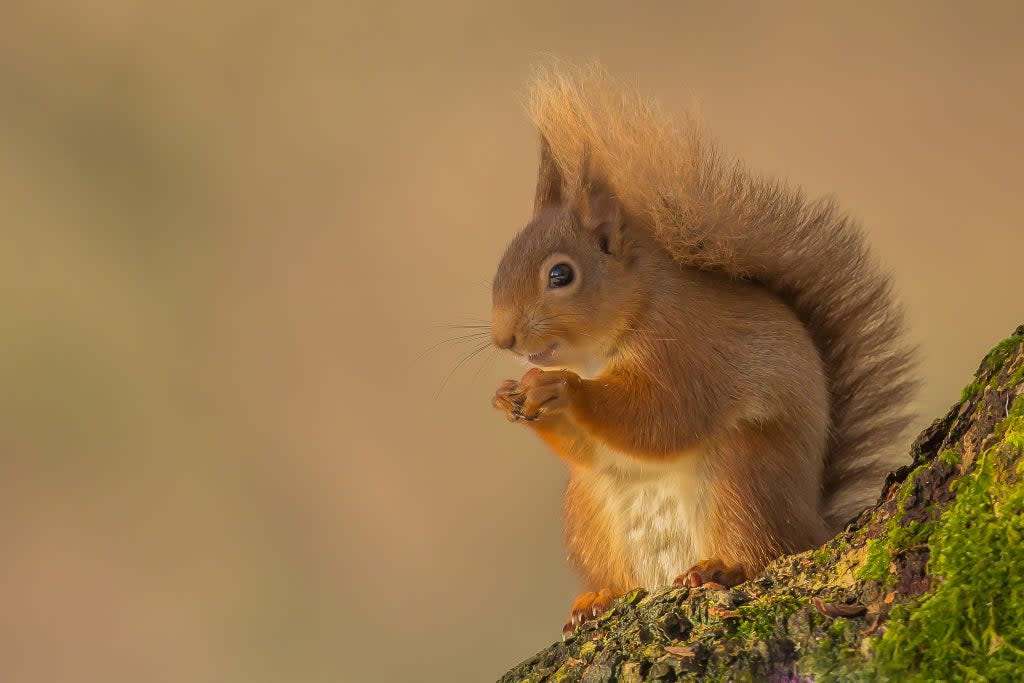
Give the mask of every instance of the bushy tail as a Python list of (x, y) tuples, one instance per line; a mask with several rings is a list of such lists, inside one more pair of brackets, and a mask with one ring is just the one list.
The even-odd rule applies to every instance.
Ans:
[(830, 434), (823, 491), (827, 520), (835, 529), (877, 497), (884, 474), (898, 461), (899, 436), (911, 419), (906, 407), (915, 388), (913, 351), (904, 345), (902, 313), (894, 301), (890, 278), (881, 271), (860, 229), (829, 200), (808, 201), (800, 191), (755, 176), (739, 163), (721, 156), (693, 116), (675, 120), (633, 88), (614, 82), (600, 66), (576, 67), (555, 64), (537, 70), (527, 107), (571, 193), (577, 191), (585, 169), (603, 176), (627, 213), (649, 222), (661, 242), (679, 262), (756, 281), (787, 300), (809, 331), (824, 361), (830, 392)]

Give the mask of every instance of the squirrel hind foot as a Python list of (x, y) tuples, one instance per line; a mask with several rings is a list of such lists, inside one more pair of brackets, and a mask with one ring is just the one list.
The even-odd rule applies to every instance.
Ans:
[(563, 640), (574, 633), (583, 623), (596, 617), (611, 608), (616, 596), (610, 589), (605, 588), (598, 591), (585, 592), (578, 595), (573, 602), (570, 611), (570, 615), (562, 629)]
[(704, 587), (710, 589), (719, 589), (730, 588), (746, 581), (748, 577), (745, 569), (741, 564), (729, 565), (718, 559), (705, 559), (689, 569), (674, 580), (674, 585), (692, 587)]

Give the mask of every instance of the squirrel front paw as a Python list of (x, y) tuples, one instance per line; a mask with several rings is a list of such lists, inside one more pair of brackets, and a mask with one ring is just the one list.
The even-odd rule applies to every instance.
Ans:
[(545, 416), (557, 414), (569, 406), (573, 395), (580, 383), (580, 377), (572, 372), (563, 370), (549, 371), (534, 368), (527, 372), (519, 381), (507, 380), (498, 388), (492, 400), (492, 405), (503, 412), (510, 421), (524, 420), (533, 421)]
[(523, 399), (522, 389), (519, 381), (509, 379), (503, 382), (496, 391), (492, 399), (492, 406), (503, 413), (509, 421), (515, 421), (523, 419), (520, 410)]

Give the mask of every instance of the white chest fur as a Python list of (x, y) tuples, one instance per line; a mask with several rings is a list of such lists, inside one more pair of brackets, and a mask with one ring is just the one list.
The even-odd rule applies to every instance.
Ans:
[(669, 584), (678, 576), (703, 558), (703, 542), (707, 512), (707, 487), (702, 476), (703, 454), (699, 451), (688, 452), (675, 457), (667, 464), (645, 463), (601, 445), (596, 454), (596, 466), (583, 475), (600, 495), (606, 517), (610, 521), (613, 532), (618, 534), (617, 543), (624, 551), (637, 581), (644, 587), (652, 588)]

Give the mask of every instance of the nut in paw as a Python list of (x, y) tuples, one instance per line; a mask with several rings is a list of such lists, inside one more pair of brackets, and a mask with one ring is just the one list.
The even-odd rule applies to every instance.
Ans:
[(521, 409), (524, 398), (523, 391), (520, 382), (513, 380), (505, 380), (496, 391), (492, 399), (492, 406), (503, 413), (509, 421), (516, 421), (524, 418), (521, 413)]
[(571, 398), (580, 381), (576, 374), (568, 371), (546, 371), (536, 368), (527, 372), (520, 381), (506, 380), (497, 390), (492, 400), (492, 406), (503, 412), (510, 421), (533, 421), (547, 415), (552, 415), (562, 411), (570, 404)]
[(563, 411), (568, 408), (581, 380), (575, 373), (563, 370), (547, 371), (535, 368), (526, 373), (519, 383), (523, 398), (520, 410), (522, 419), (534, 420), (546, 415), (552, 415)]

